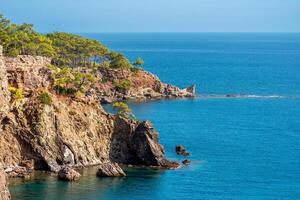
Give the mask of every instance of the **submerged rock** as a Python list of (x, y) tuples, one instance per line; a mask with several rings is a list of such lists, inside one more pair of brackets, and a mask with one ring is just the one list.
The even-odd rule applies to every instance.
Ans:
[(97, 176), (100, 177), (122, 177), (126, 176), (125, 172), (122, 169), (117, 163), (107, 162), (102, 164), (101, 164), (97, 172)]
[(63, 167), (58, 173), (58, 177), (60, 180), (71, 181), (75, 181), (79, 180), (81, 176), (78, 172), (71, 168), (66, 166), (67, 167)]
[(10, 194), (8, 190), (8, 187), (7, 180), (5, 172), (1, 169), (0, 170), (0, 200), (10, 200), (11, 198)]
[(189, 165), (191, 162), (192, 161), (186, 159), (181, 162), (185, 165)]
[(25, 168), (27, 167), (17, 166), (12, 166), (14, 167), (9, 167), (5, 169), (5, 171), (9, 178), (22, 178), (29, 179), (31, 175), (32, 171), (32, 170)]
[(186, 149), (185, 147), (181, 145), (177, 145), (175, 149), (177, 154), (178, 155), (189, 156), (190, 154)]

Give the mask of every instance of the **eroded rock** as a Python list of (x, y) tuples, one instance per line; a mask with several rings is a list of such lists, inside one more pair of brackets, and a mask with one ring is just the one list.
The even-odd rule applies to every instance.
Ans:
[(158, 133), (154, 129), (153, 125), (148, 121), (143, 121), (145, 122), (140, 123), (134, 132), (132, 137), (131, 144), (131, 148), (137, 158), (137, 163), (141, 165), (156, 166), (167, 168), (176, 168), (180, 165), (178, 163), (169, 161), (165, 158), (165, 154), (163, 146), (158, 143), (159, 137)]
[(80, 179), (81, 175), (76, 171), (70, 167), (65, 166), (65, 167), (62, 168), (58, 173), (58, 178), (61, 180), (68, 181), (72, 182), (70, 181), (76, 181)]
[(180, 155), (187, 156), (191, 155), (190, 154), (186, 149), (185, 147), (181, 145), (177, 145), (175, 149), (177, 154)]
[(189, 165), (191, 162), (192, 161), (186, 159), (181, 162), (185, 165)]
[(9, 94), (8, 88), (7, 73), (6, 68), (2, 54), (2, 46), (0, 46), (0, 123), (6, 115), (8, 113), (9, 109), (10, 93)]
[(1, 169), (0, 170), (0, 200), (9, 200), (11, 199), (10, 194), (8, 190), (8, 187), (7, 180), (5, 172)]
[(127, 175), (125, 173), (122, 169), (117, 163), (110, 162), (106, 162), (102, 164), (101, 164), (99, 168), (98, 167), (97, 176), (100, 177), (122, 177)]

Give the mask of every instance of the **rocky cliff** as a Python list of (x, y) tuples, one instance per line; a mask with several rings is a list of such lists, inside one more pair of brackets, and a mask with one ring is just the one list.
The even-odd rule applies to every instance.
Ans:
[[(0, 46), (0, 93), (0, 121), (2, 121), (5, 117), (9, 111), (9, 99), (10, 101), (9, 95), (7, 79), (7, 75), (2, 54), (2, 47)], [(2, 163), (0, 163), (0, 200), (6, 200), (10, 199), (10, 195), (8, 190), (7, 187), (7, 183), (6, 174), (4, 173)], [(0, 127), (0, 137), (2, 137), (4, 135)], [(0, 143), (1, 147), (5, 145), (5, 144)]]
[(0, 200), (9, 200), (10, 198), (10, 194), (7, 187), (7, 179), (6, 175), (2, 169), (0, 169)]
[(4, 116), (5, 116), (9, 109), (9, 104), (8, 104), (10, 100), (10, 95), (8, 90), (8, 86), (6, 69), (4, 59), (2, 55), (2, 48), (0, 45), (0, 106), (0, 120), (2, 120)]
[(177, 167), (177, 163), (172, 163), (165, 159), (162, 146), (158, 144), (158, 134), (148, 122), (140, 122), (108, 114), (101, 107), (98, 102), (77, 100), (66, 98), (61, 99), (53, 95), (53, 101), (51, 105), (46, 105), (41, 103), (38, 98), (38, 93), (35, 93), (25, 101), (23, 105), (13, 110), (5, 119), (3, 123), (3, 133), (0, 138), (1, 147), (0, 148), (0, 161), (8, 167), (16, 166), (27, 160), (34, 160), (34, 168), (43, 170), (58, 171), (63, 165), (76, 166), (85, 166), (96, 165), (109, 160), (114, 162), (126, 164), (156, 166), (170, 168)]
[[(100, 67), (97, 72), (97, 74), (102, 80), (101, 84), (96, 84), (90, 89), (93, 91), (99, 96), (102, 103), (110, 103), (114, 101), (127, 100), (138, 100), (153, 99), (170, 98), (174, 98), (195, 97), (196, 93), (195, 88), (197, 86), (193, 85), (184, 89), (180, 89), (175, 86), (161, 82), (158, 77), (146, 71), (142, 70), (135, 71), (133, 72), (129, 70), (122, 70)], [(127, 90), (120, 90), (116, 88), (114, 83), (118, 82), (122, 83), (124, 80), (130, 82), (130, 88)]]
[[(85, 96), (80, 97), (57, 95), (53, 90), (54, 81), (51, 70), (46, 66), (50, 64), (50, 59), (41, 57), (21, 56), (14, 58), (5, 58), (0, 54), (0, 81), (1, 85), (0, 92), (0, 184), (1, 200), (8, 199), (9, 195), (5, 175), (2, 169), (10, 176), (26, 177), (29, 170), (45, 170), (57, 172), (66, 166), (75, 167), (81, 167), (109, 163), (114, 163), (144, 166), (153, 166), (163, 168), (177, 168), (180, 164), (166, 160), (163, 147), (159, 142), (159, 135), (149, 121), (140, 122), (133, 119), (128, 119), (118, 115), (112, 115), (105, 112), (99, 102), (99, 97), (104, 103), (117, 100), (172, 97), (191, 97), (195, 95), (195, 86), (182, 90), (174, 86), (162, 83), (156, 76), (142, 70), (137, 72), (121, 71), (110, 69), (99, 68), (96, 74), (98, 82), (90, 87)], [(120, 92), (114, 85), (115, 80), (130, 80), (131, 84), (130, 90)], [(9, 91), (8, 86), (22, 89), (24, 94), (16, 105)], [(40, 96), (45, 93), (49, 94), (51, 101), (45, 102)]]
[[(45, 66), (51, 62), (47, 59), (42, 57), (22, 56), (15, 58), (5, 58), (7, 72), (2, 68), (2, 76), (5, 81), (5, 87), (1, 92), (3, 104), (6, 108), (2, 115), (0, 131), (0, 163), (2, 163), (9, 174), (12, 170), (19, 166), (24, 166), (24, 163), (33, 163), (30, 168), (53, 171), (57, 172), (62, 167), (66, 165), (71, 166), (87, 166), (100, 164), (109, 161), (124, 164), (152, 166), (167, 168), (176, 168), (179, 164), (168, 161), (165, 157), (163, 148), (158, 142), (158, 134), (154, 129), (150, 122), (141, 122), (116, 115), (111, 115), (105, 112), (99, 103), (98, 98), (85, 97), (79, 98), (69, 97), (57, 95), (51, 90), (51, 85), (53, 81), (51, 77), (51, 71)], [(8, 105), (7, 79), (7, 75), (9, 84), (15, 87), (24, 89), (22, 90), (27, 92), (23, 99), (17, 104)], [(51, 99), (51, 103), (46, 103), (41, 100), (40, 95), (44, 92), (50, 93)]]

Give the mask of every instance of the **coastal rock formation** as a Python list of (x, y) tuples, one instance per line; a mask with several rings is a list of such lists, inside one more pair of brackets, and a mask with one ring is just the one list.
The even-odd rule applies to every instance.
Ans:
[(25, 90), (31, 90), (45, 87), (49, 87), (52, 82), (51, 74), (51, 70), (48, 69), (47, 66), (50, 65), (51, 61), (50, 59), (45, 57), (37, 56), (20, 55), (14, 58), (8, 57), (4, 57), (4, 62), (6, 66), (7, 70), (8, 83), (12, 86), (17, 88), (21, 87)]
[[(195, 97), (196, 93), (195, 88), (196, 88), (195, 84), (189, 87), (182, 90), (175, 86), (161, 82), (158, 77), (146, 71), (142, 70), (137, 71), (133, 72), (129, 70), (120, 70), (100, 67), (97, 72), (98, 76), (101, 78), (102, 82), (101, 84), (97, 84), (92, 87), (91, 93), (97, 93), (102, 103), (110, 103), (114, 101), (127, 100), (140, 100), (149, 99), (172, 98)], [(120, 90), (115, 87), (115, 82), (121, 82), (125, 80), (128, 81), (132, 84), (128, 90)]]
[(152, 124), (148, 121), (143, 121), (145, 122), (140, 123), (134, 132), (132, 137), (131, 144), (131, 148), (136, 156), (137, 161), (135, 159), (136, 164), (143, 165), (147, 165), (160, 166), (168, 168), (175, 168), (179, 167), (178, 163), (174, 162), (171, 162), (165, 159), (163, 146), (158, 143), (158, 139), (159, 135), (158, 135), (157, 131), (155, 131)]
[(75, 181), (79, 180), (81, 176), (78, 172), (71, 168), (67, 166), (63, 167), (58, 173), (58, 177), (60, 180), (69, 181)]
[(118, 116), (108, 115), (97, 102), (77, 100), (69, 98), (64, 99), (54, 96), (52, 105), (46, 105), (41, 103), (38, 98), (38, 93), (32, 93), (31, 97), (27, 98), (24, 104), (13, 110), (6, 118), (3, 128), (3, 133), (0, 137), (0, 162), (4, 163), (8, 166), (15, 166), (20, 164), (24, 160), (34, 160), (34, 168), (58, 172), (62, 166), (68, 165), (73, 166), (87, 166), (100, 164), (104, 161), (109, 160), (120, 163), (153, 166), (169, 168), (173, 168), (174, 163), (170, 162), (165, 159), (162, 146), (158, 144), (158, 134), (148, 122), (139, 122)]
[(1, 168), (0, 170), (0, 200), (9, 200), (11, 199), (10, 194), (8, 190), (7, 183), (7, 179), (5, 173)]
[(185, 159), (187, 160), (183, 160), (182, 163), (185, 165), (189, 165), (191, 162), (192, 161)]
[[(125, 118), (119, 115), (112, 115), (105, 112), (99, 102), (99, 97), (107, 97), (107, 101), (113, 101), (117, 99), (169, 97), (174, 96), (193, 96), (193, 88), (181, 90), (174, 86), (161, 83), (158, 78), (148, 72), (142, 71), (134, 75), (129, 71), (119, 74), (124, 80), (124, 74), (129, 73), (128, 77), (134, 85), (130, 91), (119, 92), (111, 82), (95, 84), (83, 97), (57, 95), (53, 90), (52, 72), (45, 65), (49, 64), (50, 60), (42, 57), (20, 56), (13, 58), (4, 58), (0, 55), (0, 101), (1, 105), (0, 112), (0, 165), (2, 164), (7, 174), (12, 177), (28, 177), (33, 169), (60, 172), (60, 177), (69, 180), (77, 179), (77, 174), (66, 166), (70, 167), (98, 165), (102, 164), (102, 174), (114, 174), (125, 175), (121, 168), (115, 163), (156, 167), (163, 168), (177, 168), (180, 164), (166, 160), (163, 147), (159, 143), (158, 135), (151, 123), (147, 121), (143, 122)], [(17, 105), (10, 102), (10, 94), (8, 90), (8, 84), (14, 87), (23, 89), (25, 95)], [(41, 100), (40, 95), (46, 93), (51, 95), (51, 101), (46, 103)], [(110, 72), (101, 74), (102, 78), (114, 80), (115, 71), (111, 76)], [(110, 90), (110, 94), (105, 92)]]
[(122, 169), (117, 163), (108, 162), (104, 162), (106, 163), (101, 164), (99, 168), (98, 167), (97, 176), (100, 177), (121, 177), (126, 176), (125, 172)]
[(189, 156), (190, 154), (186, 149), (185, 147), (181, 145), (177, 145), (175, 149), (177, 154), (178, 155)]
[(8, 85), (6, 68), (5, 66), (4, 59), (2, 55), (2, 48), (0, 45), (0, 106), (0, 123), (4, 117), (5, 117), (9, 110), (9, 106), (10, 96), (8, 89)]

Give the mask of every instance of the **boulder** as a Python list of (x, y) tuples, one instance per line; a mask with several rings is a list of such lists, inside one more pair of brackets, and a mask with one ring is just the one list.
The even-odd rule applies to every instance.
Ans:
[(76, 171), (70, 167), (65, 166), (65, 167), (62, 168), (58, 173), (58, 177), (60, 180), (71, 181), (76, 181), (80, 179), (81, 175)]
[(175, 149), (177, 154), (178, 155), (189, 156), (189, 153), (184, 146), (180, 145), (177, 145)]
[(131, 149), (134, 153), (136, 155), (138, 164), (143, 165), (152, 166), (156, 166), (166, 168), (176, 168), (180, 165), (178, 163), (169, 161), (165, 158), (165, 154), (163, 146), (158, 143), (159, 137), (158, 133), (154, 129), (152, 124), (148, 121), (143, 121), (145, 122), (140, 123), (137, 127), (133, 134), (131, 142)]
[(21, 161), (20, 166), (24, 167), (29, 171), (35, 170), (34, 169), (34, 160), (32, 159), (30, 160), (25, 160)]
[(9, 200), (11, 199), (10, 194), (8, 190), (7, 180), (5, 172), (1, 169), (0, 170), (0, 200)]
[(126, 176), (125, 172), (122, 169), (117, 163), (110, 162), (106, 162), (102, 164), (101, 164), (98, 170), (97, 175), (99, 177), (122, 177)]
[(5, 171), (8, 177), (11, 178), (22, 178), (29, 179), (32, 171), (33, 170), (29, 170), (25, 168), (27, 167), (17, 166), (12, 166), (14, 167), (9, 167), (5, 169)]
[(185, 165), (189, 165), (191, 162), (192, 161), (186, 159), (181, 162)]

